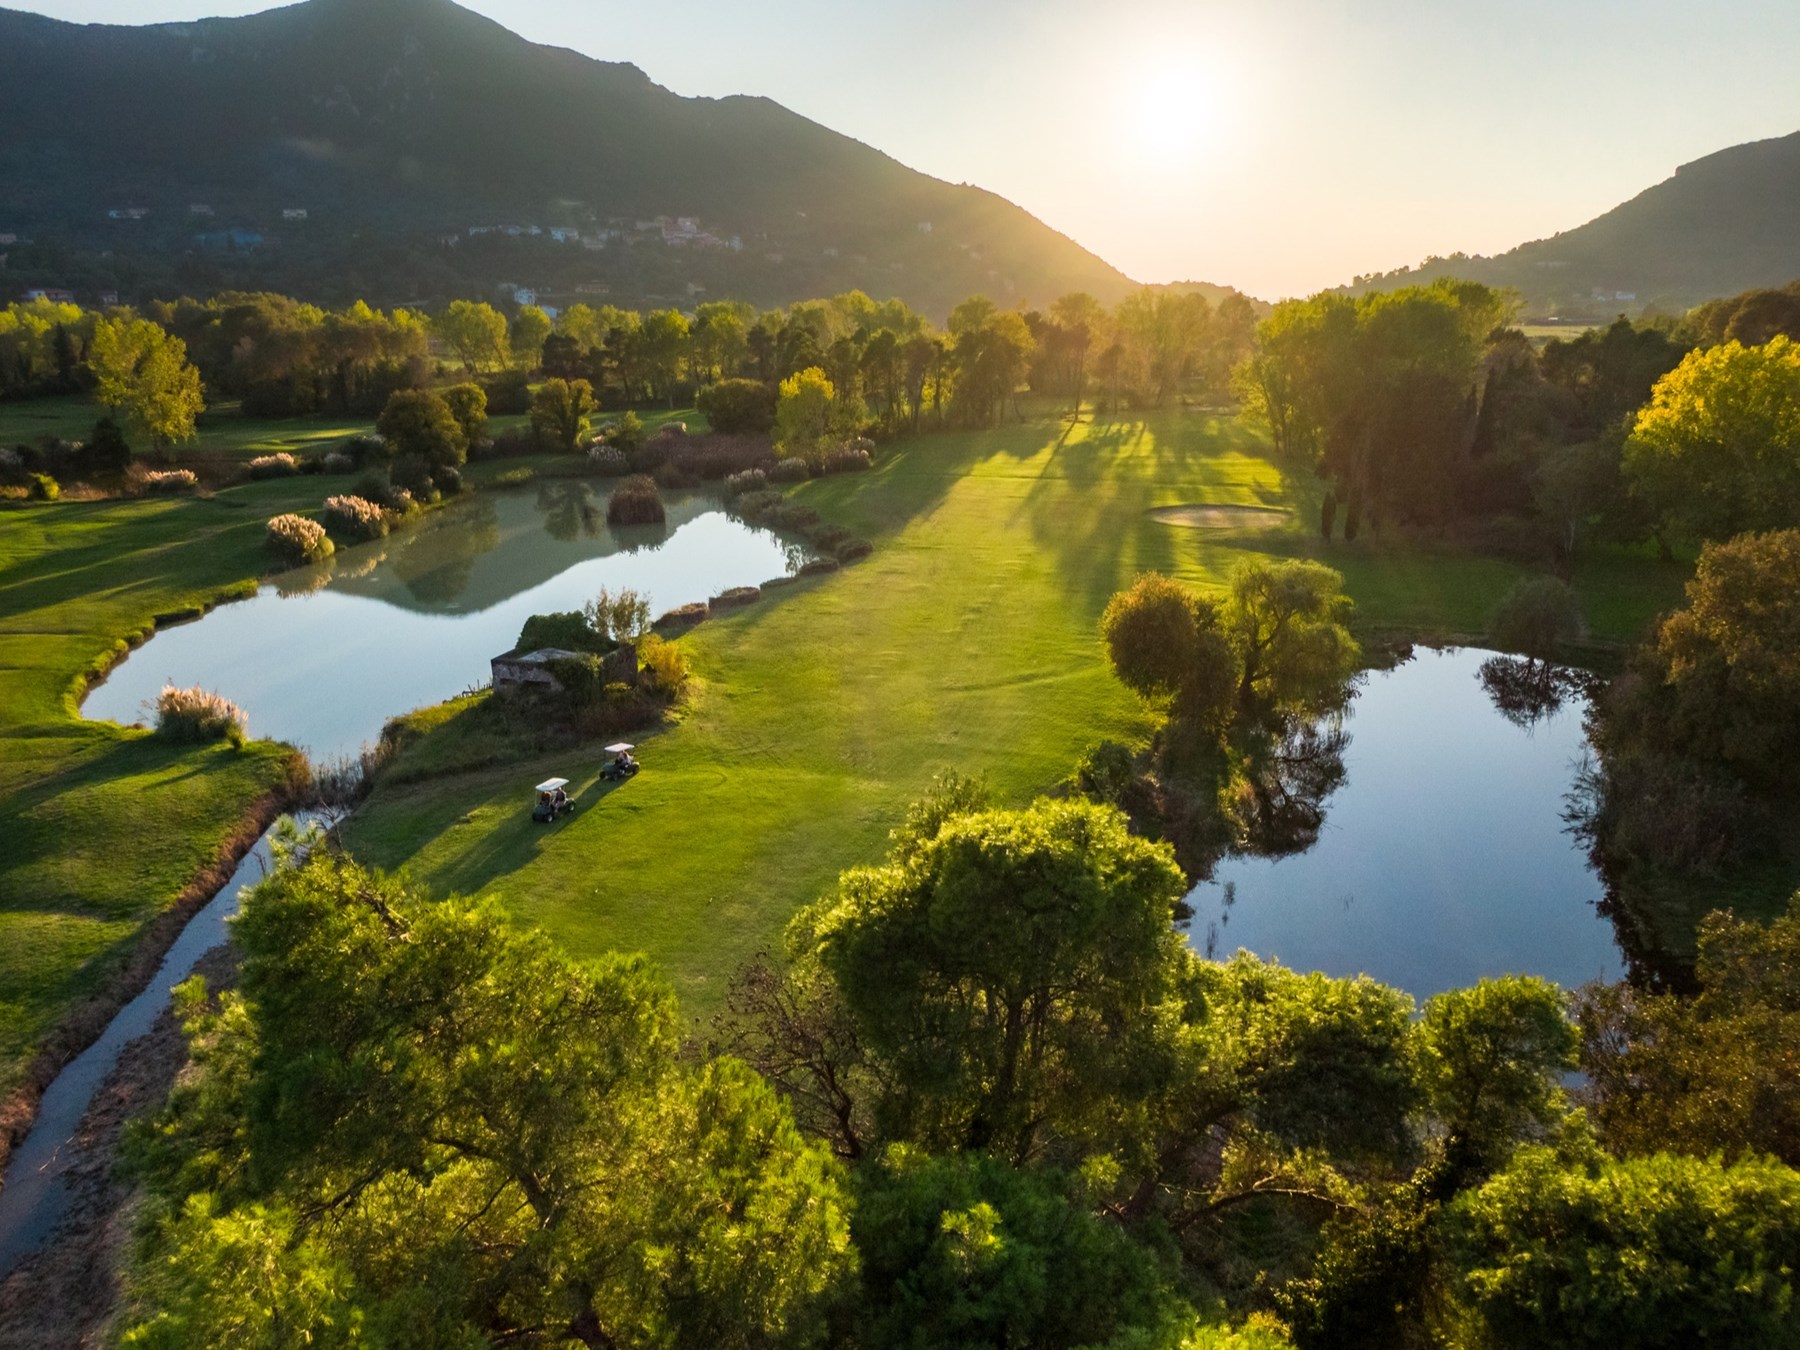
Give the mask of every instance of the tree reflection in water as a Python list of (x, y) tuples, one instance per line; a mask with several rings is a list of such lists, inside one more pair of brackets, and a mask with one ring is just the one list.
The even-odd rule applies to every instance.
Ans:
[(389, 537), (390, 572), (420, 605), (433, 609), (449, 607), (468, 587), (476, 560), (500, 546), (501, 534), (493, 502), (485, 496), (475, 496), (459, 506), (453, 524), (441, 519), (427, 519), (423, 527), (400, 531)]
[(1326, 803), (1346, 779), (1343, 755), (1350, 742), (1342, 706), (1315, 719), (1283, 714), (1249, 738), (1238, 817), (1241, 834), (1235, 852), (1244, 855), (1276, 859), (1304, 852), (1315, 844), (1324, 821)]
[(545, 530), (555, 539), (567, 542), (580, 537), (594, 538), (604, 516), (594, 502), (591, 490), (586, 483), (574, 479), (541, 483), (538, 492), (538, 506), (543, 515)]
[(1507, 656), (1494, 656), (1482, 663), (1477, 676), (1497, 711), (1511, 723), (1526, 730), (1559, 711), (1571, 700), (1588, 697), (1596, 680), (1588, 673), (1546, 662)]
[(1182, 753), (1165, 734), (1155, 810), (1162, 836), (1174, 847), (1178, 863), (1196, 881), (1207, 879), (1227, 855), (1279, 859), (1307, 851), (1317, 842), (1330, 798), (1346, 781), (1344, 755), (1352, 739), (1344, 722), (1358, 682), (1353, 680), (1307, 710), (1265, 711), (1253, 719), (1238, 721), (1208, 754)]

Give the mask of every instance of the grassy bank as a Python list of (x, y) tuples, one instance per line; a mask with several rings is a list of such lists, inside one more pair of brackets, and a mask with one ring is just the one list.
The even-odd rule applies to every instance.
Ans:
[[(168, 458), (181, 463), (248, 461), (259, 456), (285, 452), (300, 458), (332, 450), (351, 436), (374, 431), (374, 418), (324, 416), (280, 419), (243, 417), (234, 401), (213, 406), (197, 420), (195, 438), (174, 448)], [(62, 396), (0, 403), (0, 447), (34, 443), (44, 438), (85, 441), (107, 410), (83, 396)], [(691, 430), (700, 430), (705, 423), (693, 409), (639, 411), (647, 432), (673, 421), (685, 421)], [(527, 427), (529, 418), (523, 413), (492, 416), (489, 425), (490, 434)], [(146, 445), (133, 443), (137, 459), (152, 458)], [(618, 414), (596, 417), (596, 424)]]
[[(1522, 569), (1454, 550), (1373, 539), (1329, 546), (1316, 539), (1311, 491), (1285, 481), (1255, 435), (1233, 419), (1174, 412), (1066, 429), (1052, 421), (911, 440), (885, 452), (876, 471), (812, 482), (796, 494), (829, 518), (876, 542), (875, 556), (838, 574), (805, 582), (732, 618), (705, 624), (685, 639), (702, 682), (685, 719), (641, 745), (647, 772), (620, 788), (599, 788), (597, 753), (544, 755), (492, 768), (382, 787), (350, 828), (350, 844), (370, 862), (403, 866), (434, 889), (490, 892), (582, 956), (615, 947), (646, 950), (675, 978), (690, 1012), (714, 1009), (731, 973), (756, 950), (776, 945), (785, 919), (850, 865), (877, 857), (899, 811), (947, 767), (986, 777), (1002, 797), (1019, 801), (1056, 784), (1094, 741), (1147, 735), (1144, 711), (1110, 676), (1095, 630), (1108, 597), (1148, 567), (1215, 589), (1247, 554), (1319, 556), (1344, 572), (1365, 630), (1475, 636)], [(1678, 595), (1685, 569), (1634, 555), (1600, 555), (1584, 563), (1576, 579), (1595, 638), (1627, 640)], [(1151, 508), (1187, 503), (1274, 507), (1294, 512), (1285, 522), (1248, 529), (1188, 529), (1149, 518)], [(575, 780), (582, 809), (551, 830), (530, 823), (530, 786), (552, 771)], [(425, 757), (455, 761), (454, 741), (474, 722), (462, 704), (435, 711)]]
[(30, 1052), (70, 1007), (98, 991), (125, 961), (144, 922), (166, 908), (205, 870), (259, 797), (284, 780), (289, 751), (271, 745), (187, 747), (168, 744), (144, 731), (80, 720), (75, 697), (84, 673), (103, 667), (122, 650), (122, 640), (149, 629), (156, 616), (206, 604), (255, 577), (265, 566), (263, 522), (276, 511), (317, 507), (321, 479), (239, 488), (218, 497), (0, 507), (0, 803), (0, 1028), (0, 1095), (15, 1087)]

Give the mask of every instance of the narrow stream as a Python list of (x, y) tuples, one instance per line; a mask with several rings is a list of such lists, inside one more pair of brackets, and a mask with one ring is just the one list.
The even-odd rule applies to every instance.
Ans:
[[(132, 1042), (148, 1033), (171, 999), (171, 989), (188, 978), (201, 958), (228, 940), (228, 922), (237, 912), (242, 891), (266, 877), (273, 862), (267, 833), (238, 866), (225, 886), (185, 926), (147, 987), (117, 1014), (98, 1040), (63, 1068), (42, 1097), (34, 1125), (9, 1161), (0, 1195), (0, 1279), (53, 1235), (72, 1199), (65, 1175), (82, 1157), (75, 1135), (98, 1090)], [(302, 812), (295, 817), (303, 826), (324, 817)]]

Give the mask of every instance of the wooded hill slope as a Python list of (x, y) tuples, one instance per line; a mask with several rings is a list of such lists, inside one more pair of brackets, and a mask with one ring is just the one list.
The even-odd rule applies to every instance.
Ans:
[[(621, 301), (709, 292), (771, 304), (858, 286), (941, 314), (971, 292), (1041, 303), (1078, 288), (1112, 302), (1132, 285), (1122, 273), (998, 195), (934, 179), (761, 97), (681, 98), (633, 67), (534, 44), (447, 0), (310, 0), (248, 17), (140, 27), (81, 25), (0, 9), (0, 233), (18, 233), (6, 279), (21, 284), (194, 290), (217, 284), (280, 284), (327, 299), (359, 289), (400, 301), (506, 282), (543, 288), (583, 285)], [(692, 217), (705, 239), (669, 243), (638, 221)], [(540, 226), (539, 236), (469, 235), (470, 226)], [(584, 240), (552, 240), (550, 227), (580, 229)], [(585, 244), (610, 229), (605, 249)]]
[(1422, 267), (1359, 280), (1351, 289), (1366, 292), (1452, 274), (1517, 289), (1534, 312), (1605, 317), (1651, 307), (1679, 311), (1713, 298), (1800, 279), (1800, 133), (1725, 149), (1680, 167), (1673, 176), (1588, 223), (1493, 257), (1433, 259)]

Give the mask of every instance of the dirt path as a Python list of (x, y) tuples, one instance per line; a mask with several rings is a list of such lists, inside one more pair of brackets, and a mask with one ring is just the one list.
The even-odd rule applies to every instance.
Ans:
[[(121, 1297), (120, 1275), (131, 1237), (135, 1193), (113, 1174), (118, 1148), (128, 1122), (160, 1107), (187, 1058), (187, 1046), (171, 1010), (164, 1010), (148, 1034), (129, 1044), (95, 1096), (76, 1134), (78, 1159), (64, 1176), (71, 1193), (68, 1211), (48, 1245), (23, 1260), (0, 1284), (0, 1350), (55, 1350), (106, 1346)], [(236, 952), (227, 946), (208, 953), (195, 968), (213, 989), (229, 983), (235, 970)]]

